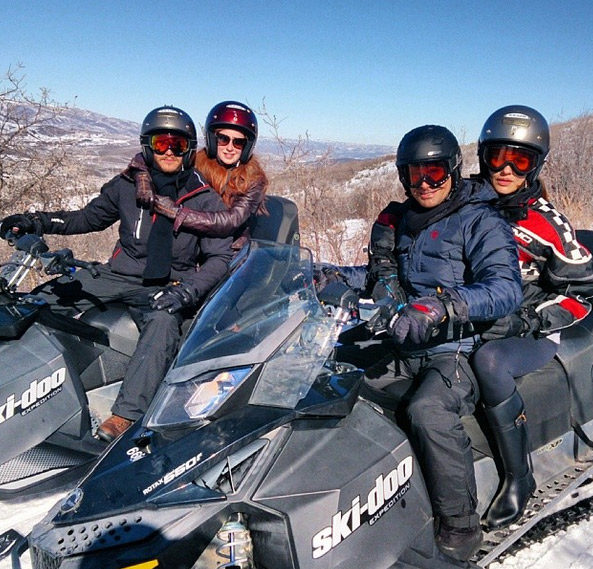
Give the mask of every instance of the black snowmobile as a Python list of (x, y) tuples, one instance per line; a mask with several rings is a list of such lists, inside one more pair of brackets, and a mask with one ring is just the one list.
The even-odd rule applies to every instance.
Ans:
[(33, 296), (18, 292), (18, 287), (32, 270), (39, 270), (48, 275), (70, 274), (77, 268), (99, 275), (93, 264), (77, 260), (69, 249), (51, 252), (42, 238), (35, 235), (24, 235), (16, 241), (14, 253), (0, 269), (0, 358), (3, 370), (0, 375), (0, 498), (5, 499), (37, 491), (45, 491), (79, 477), (107, 445), (92, 437), (95, 428), (108, 416), (126, 367), (137, 341), (138, 330), (123, 305), (113, 305), (107, 310), (92, 309), (77, 319), (55, 313)]
[[(81, 477), (108, 445), (92, 437), (97, 427), (108, 417), (139, 336), (138, 329), (125, 304), (112, 303), (90, 310), (75, 318), (58, 314), (29, 294), (19, 292), (19, 287), (33, 270), (48, 275), (67, 275), (78, 269), (98, 275), (94, 264), (76, 259), (69, 248), (51, 252), (41, 236), (25, 235), (18, 239), (14, 236), (9, 240), (15, 249), (9, 260), (0, 266), (0, 360), (4, 369), (0, 374), (0, 500), (11, 500), (51, 491)], [(298, 218), (296, 205), (288, 199), (268, 195), (267, 204), (270, 215), (254, 217), (250, 232), (258, 238), (289, 243), (298, 240)]]
[[(18, 555), (29, 545), (34, 569), (263, 568), (424, 568), (486, 566), (539, 520), (584, 498), (593, 474), (593, 380), (593, 317), (566, 330), (558, 358), (540, 371), (518, 380), (528, 411), (533, 464), (538, 488), (522, 520), (516, 526), (490, 533), (474, 561), (463, 563), (444, 556), (435, 546), (432, 513), (422, 475), (405, 434), (379, 408), (357, 396), (362, 374), (352, 365), (334, 360), (332, 351), (341, 330), (357, 307), (357, 296), (340, 284), (329, 285), (321, 294), (322, 306), (313, 292), (311, 255), (296, 247), (254, 241), (237, 256), (234, 273), (200, 311), (176, 359), (146, 416), (114, 442), (89, 474), (35, 526), (27, 541), (14, 534), (5, 537), (6, 552), (13, 546), (13, 567), (19, 567)], [(488, 506), (500, 479), (479, 413), (466, 421), (473, 440), (481, 512)]]

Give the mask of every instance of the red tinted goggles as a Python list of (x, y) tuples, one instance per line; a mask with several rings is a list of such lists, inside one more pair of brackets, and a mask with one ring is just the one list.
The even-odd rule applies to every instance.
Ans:
[(483, 155), (484, 161), (489, 170), (493, 172), (499, 172), (509, 164), (513, 170), (517, 175), (522, 177), (534, 170), (537, 166), (537, 160), (538, 156), (536, 152), (525, 148), (505, 145), (489, 146), (485, 147)]
[(409, 186), (413, 188), (419, 188), (424, 181), (432, 188), (436, 188), (445, 183), (450, 176), (449, 168), (445, 161), (430, 162), (414, 163), (410, 164), (406, 167)]
[(170, 149), (175, 156), (181, 156), (188, 152), (190, 148), (190, 143), (188, 139), (180, 135), (162, 134), (151, 135), (149, 139), (149, 146), (157, 155), (163, 155)]
[(216, 133), (216, 137), (218, 146), (227, 146), (232, 140), (233, 147), (238, 150), (242, 149), (246, 146), (247, 142), (247, 138), (232, 138), (225, 134), (220, 133)]

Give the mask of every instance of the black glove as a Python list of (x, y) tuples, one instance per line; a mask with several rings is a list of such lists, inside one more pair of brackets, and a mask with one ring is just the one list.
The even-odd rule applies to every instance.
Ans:
[(371, 293), (372, 300), (377, 301), (389, 297), (394, 299), (399, 304), (404, 305), (407, 301), (407, 296), (400, 284), (396, 274), (388, 277), (380, 277), (375, 284)]
[(401, 308), (404, 305), (389, 297), (385, 297), (376, 303), (379, 307), (378, 311), (369, 319), (365, 326), (365, 328), (374, 334), (378, 334), (388, 330), (388, 325)]
[(506, 338), (516, 336), (523, 337), (530, 333), (536, 332), (540, 329), (541, 321), (534, 309), (523, 309), (516, 313), (511, 314), (498, 319), (485, 331), (481, 335), (482, 340), (493, 340)]
[(196, 304), (197, 298), (194, 290), (189, 286), (181, 282), (177, 282), (168, 285), (162, 290), (153, 295), (150, 305), (153, 310), (167, 310), (168, 313), (172, 314), (179, 311), (184, 308), (190, 307)]
[(37, 233), (40, 228), (39, 224), (36, 221), (34, 214), (15, 214), (4, 218), (0, 224), (0, 237), (5, 240), (11, 231), (15, 236), (19, 237), (25, 234), (32, 233)]
[(348, 284), (346, 279), (338, 269), (338, 268), (333, 265), (326, 263), (314, 263), (313, 268), (313, 275), (315, 288), (317, 293), (324, 289), (327, 285), (336, 282), (340, 282), (346, 284)]
[(387, 332), (392, 335), (397, 343), (402, 344), (407, 339), (416, 344), (421, 344), (426, 342), (430, 339), (434, 332), (438, 332), (438, 326), (447, 319), (447, 311), (444, 303), (436, 297), (422, 297), (407, 304), (392, 318), (387, 327)]

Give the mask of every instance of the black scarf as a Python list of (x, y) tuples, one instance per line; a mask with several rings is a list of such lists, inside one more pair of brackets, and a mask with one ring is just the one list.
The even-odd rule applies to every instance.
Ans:
[[(143, 277), (148, 280), (168, 279), (171, 271), (173, 240), (173, 220), (158, 214), (152, 225), (147, 244), (147, 259)], [(150, 173), (157, 194), (168, 197), (176, 202), (179, 190), (184, 187), (191, 175), (192, 170), (185, 170), (172, 174), (166, 174), (156, 168), (152, 167)]]
[(449, 215), (460, 207), (465, 204), (467, 200), (467, 196), (458, 187), (453, 189), (445, 201), (438, 205), (432, 208), (426, 208), (422, 206), (413, 198), (409, 198), (409, 209), (405, 215), (406, 225), (409, 231), (412, 236), (417, 236), (424, 228)]
[(506, 219), (512, 222), (516, 222), (527, 218), (528, 209), (528, 205), (542, 196), (542, 191), (540, 182), (537, 179), (532, 185), (522, 188), (511, 194), (500, 196), (496, 204), (497, 208)]

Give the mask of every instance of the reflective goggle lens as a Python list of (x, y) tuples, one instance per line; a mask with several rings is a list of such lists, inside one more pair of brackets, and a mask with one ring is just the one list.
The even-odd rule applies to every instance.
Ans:
[(420, 187), (423, 182), (426, 182), (430, 187), (435, 188), (443, 184), (450, 176), (446, 162), (442, 161), (435, 162), (408, 164), (408, 175), (410, 186), (414, 188)]
[(484, 152), (484, 160), (488, 168), (492, 171), (497, 172), (503, 169), (508, 163), (518, 176), (524, 176), (536, 168), (537, 164), (537, 153), (531, 150), (519, 147), (505, 146), (487, 146)]
[(159, 155), (163, 155), (170, 149), (175, 156), (181, 156), (188, 152), (190, 147), (190, 143), (188, 139), (182, 136), (167, 134), (157, 134), (151, 136), (149, 140), (149, 145), (152, 150)]
[(227, 146), (232, 140), (233, 147), (238, 150), (242, 149), (246, 146), (247, 142), (247, 138), (232, 138), (225, 134), (220, 133), (216, 133), (217, 143), (220, 146)]

